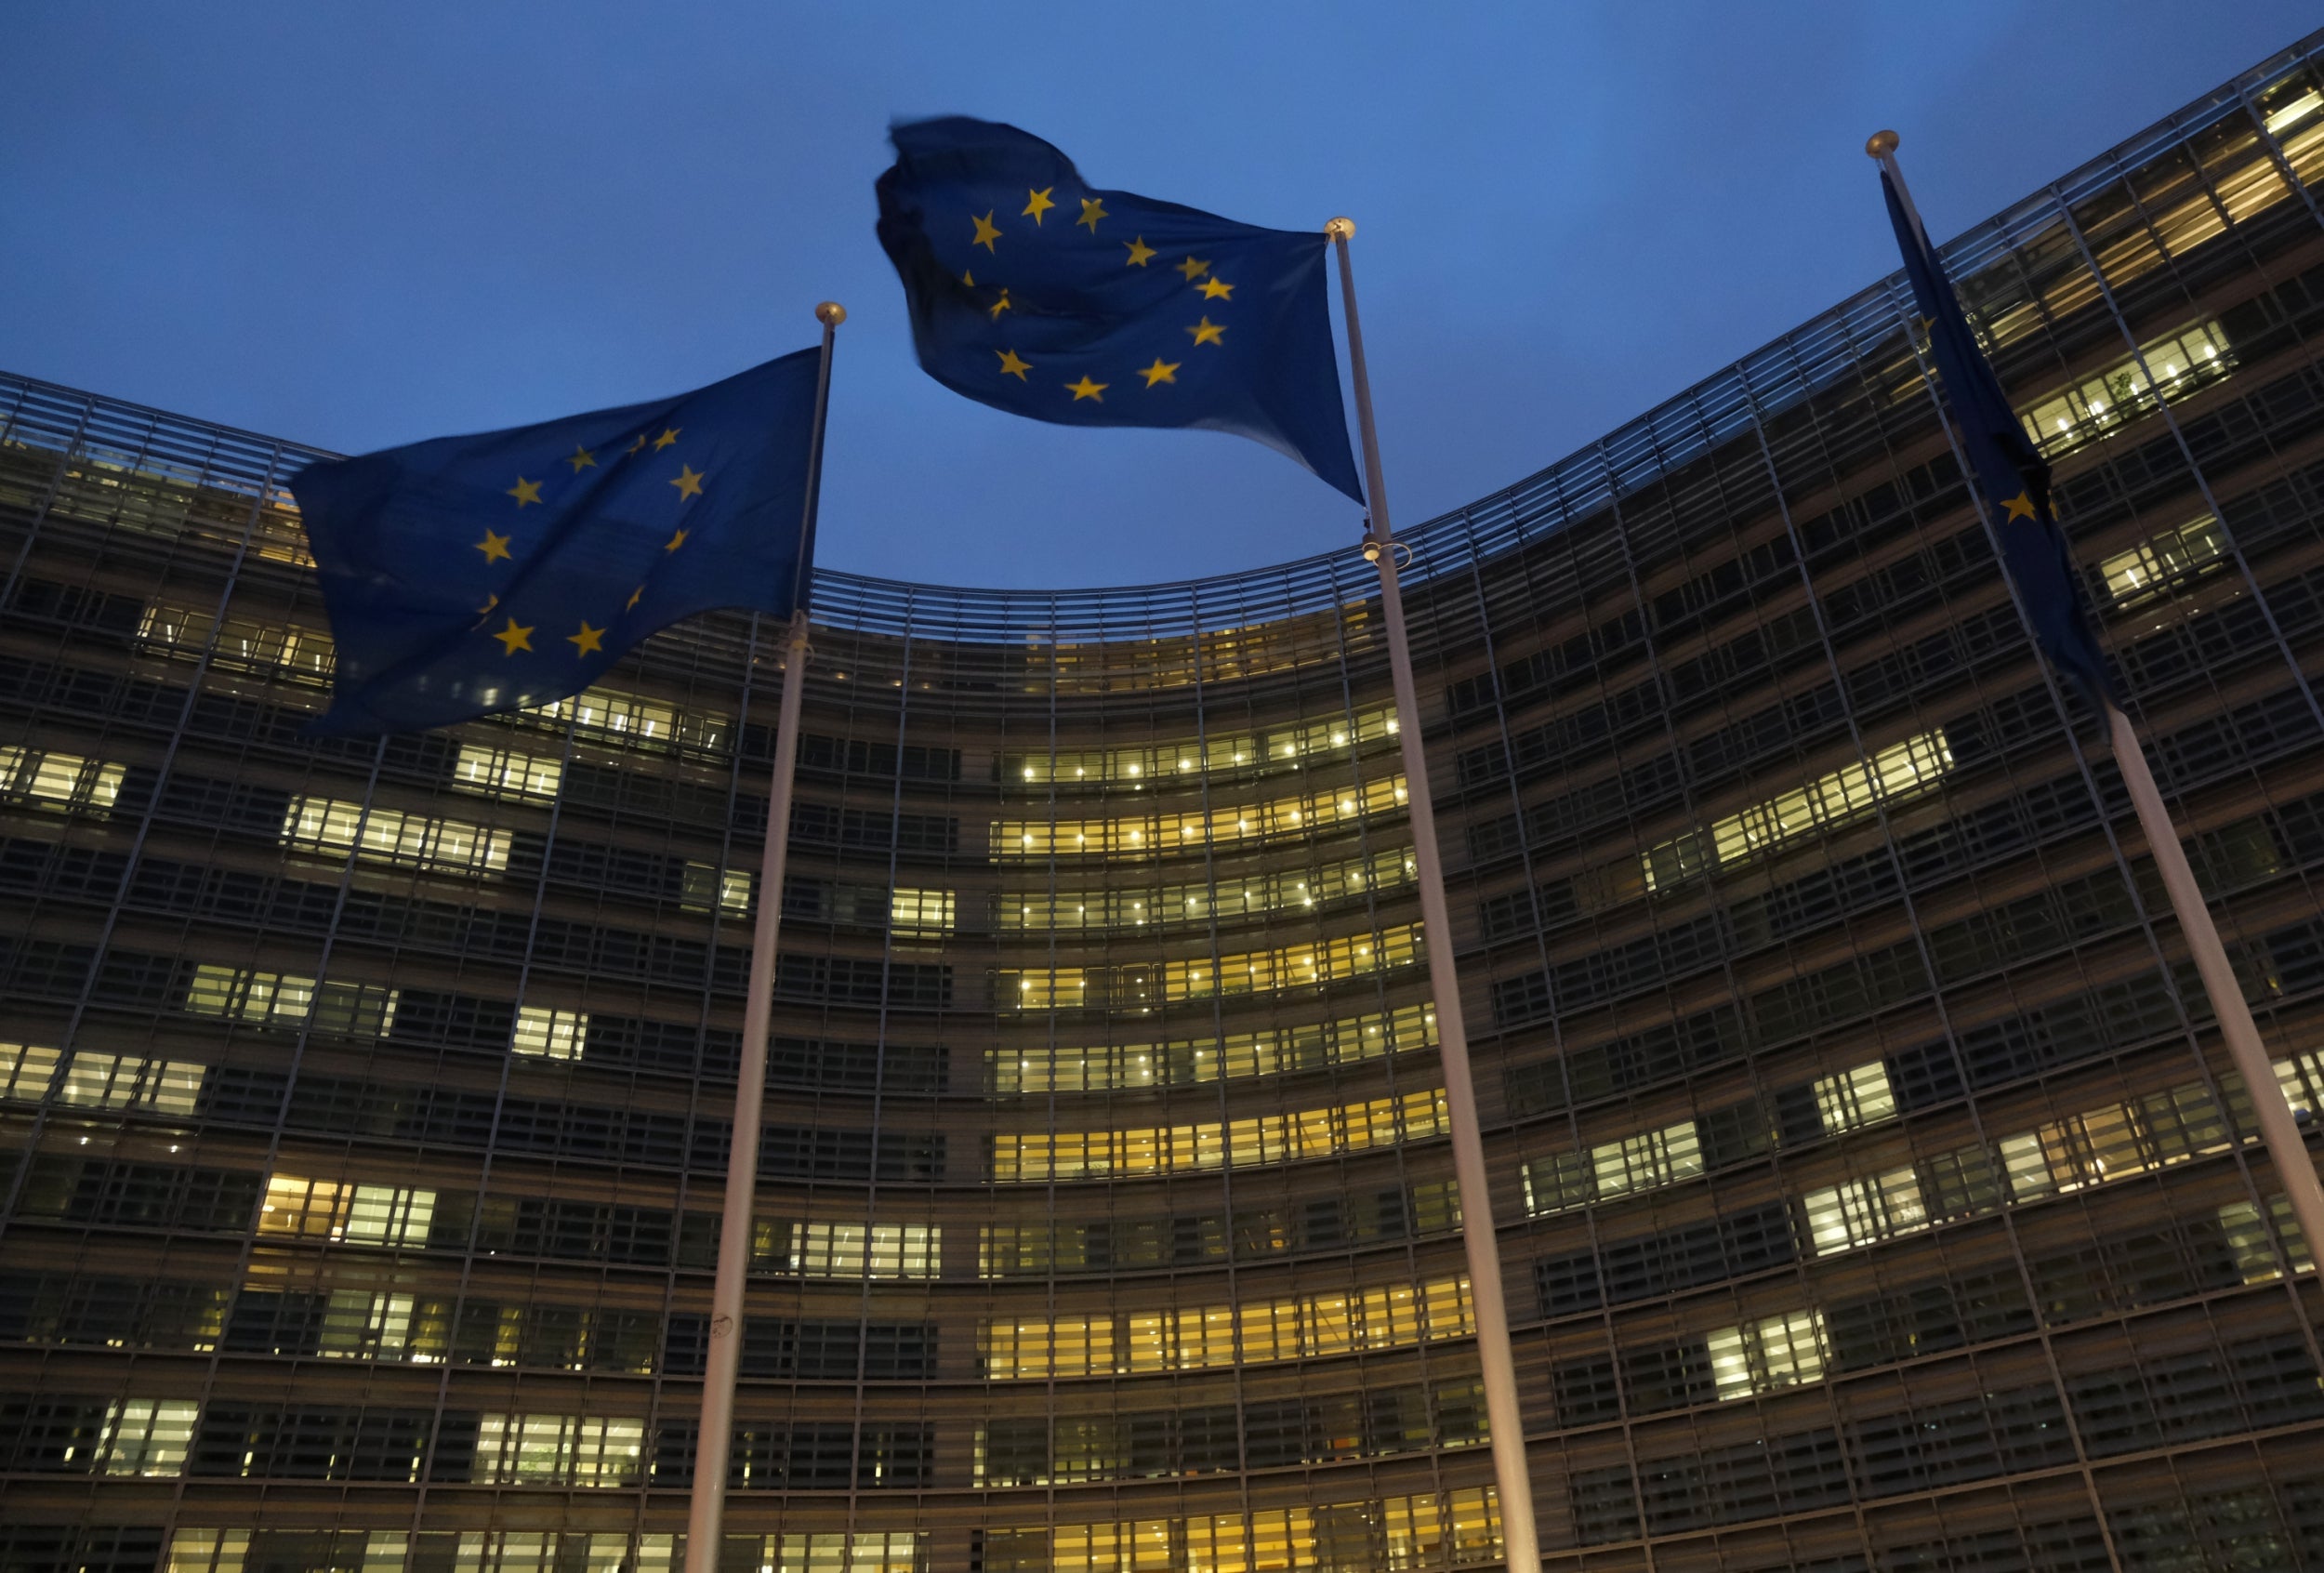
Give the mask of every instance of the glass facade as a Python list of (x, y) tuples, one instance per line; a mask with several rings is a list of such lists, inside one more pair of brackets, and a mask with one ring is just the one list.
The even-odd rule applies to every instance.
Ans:
[[(724, 1560), (733, 1573), (1348, 1573), (1493, 1565), (1500, 1548), (1424, 957), (1451, 945), (1465, 981), (1545, 1557), (1555, 1569), (2212, 1569), (2324, 1566), (2324, 1407), (2317, 1286), (2111, 769), (2032, 654), (1941, 422), (1900, 281), (1891, 278), (1569, 459), (1408, 535), (1422, 715), (1394, 715), (1369, 567), (1353, 551), (1228, 578), (1120, 591), (1002, 595), (823, 575), (786, 888), (757, 890), (782, 628), (717, 616), (660, 635), (580, 699), (423, 736), (307, 744), (333, 656), (285, 481), (310, 451), (17, 377), (0, 384), (0, 1567), (205, 1573), (669, 1573), (681, 1552), (735, 1064), (764, 1051), (770, 1077)], [(2294, 1105), (2324, 1102), (2324, 37), (2319, 35), (1954, 242), (1948, 254), (2019, 407), (2058, 464), (2060, 505), (2125, 688)], [(1452, 932), (1420, 927), (1399, 726), (1424, 729), (1450, 873)], [(778, 898), (786, 919), (771, 1041), (740, 1041), (750, 914)]]

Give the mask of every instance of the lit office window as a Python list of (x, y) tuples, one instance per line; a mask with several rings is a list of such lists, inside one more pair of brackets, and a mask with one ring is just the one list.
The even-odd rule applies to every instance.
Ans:
[(1308, 1507), (1272, 1508), (1193, 1517), (989, 1527), (984, 1531), (986, 1566), (1055, 1573), (1285, 1573), (1290, 1569), (1327, 1569), (1337, 1573), (1408, 1573), (1499, 1562), (1504, 1554), (1492, 1487), (1473, 1488)]
[(1815, 1253), (1830, 1254), (1927, 1227), (1930, 1222), (1915, 1170), (1906, 1167), (1811, 1192), (1803, 1199)]
[(530, 1006), (519, 1007), (511, 1041), (512, 1051), (521, 1055), (567, 1061), (579, 1060), (584, 1054), (588, 1020), (588, 1012)]
[(2160, 593), (2175, 582), (2212, 572), (2225, 563), (2226, 537), (2215, 518), (2208, 513), (2185, 525), (2162, 533), (2129, 549), (2101, 560), (2097, 567), (2107, 596), (2115, 608), (2128, 608)]
[(1041, 932), (1062, 930), (1163, 928), (1305, 910), (1360, 892), (1396, 890), (1417, 878), (1417, 866), (1410, 850), (1389, 850), (1310, 869), (1252, 873), (1237, 879), (1142, 887), (1110, 887), (1081, 890), (1001, 892), (993, 908), (999, 930)]
[(455, 763), (453, 780), (456, 786), (484, 795), (546, 801), (554, 799), (560, 790), (563, 764), (559, 759), (542, 758), (499, 747), (464, 743)]
[(720, 869), (711, 865), (691, 862), (684, 865), (680, 905), (684, 910), (707, 913), (715, 906), (723, 913), (741, 917), (749, 911), (755, 887), (755, 877), (746, 869)]
[(1342, 1105), (1215, 1122), (1150, 1128), (1068, 1132), (1000, 1132), (991, 1137), (991, 1180), (1016, 1183), (1196, 1171), (1224, 1167), (1276, 1164), (1421, 1140), (1445, 1133), (1448, 1127), (1441, 1089)]
[(1145, 1373), (1335, 1355), (1467, 1336), (1474, 1330), (1466, 1276), (1256, 1302), (1104, 1315), (986, 1322), (979, 1344), (987, 1381), (1009, 1381)]
[(128, 1399), (110, 1406), (99, 1445), (104, 1474), (118, 1476), (175, 1477), (182, 1474), (201, 1407), (195, 1400)]
[(997, 1092), (1089, 1091), (1173, 1085), (1270, 1075), (1358, 1062), (1433, 1046), (1435, 1024), (1433, 1005), (1413, 1005), (1389, 1011), (1249, 1033), (1144, 1044), (995, 1049), (984, 1051), (988, 1087)]
[(996, 969), (996, 1004), (1004, 1010), (1025, 1011), (1101, 1008), (1141, 1011), (1160, 1003), (1317, 986), (1384, 970), (1418, 964), (1425, 956), (1420, 926), (1417, 923), (1277, 949), (1231, 954), (1216, 958), (1168, 960), (1160, 964), (1103, 969)]
[(788, 1225), (787, 1271), (805, 1276), (833, 1278), (934, 1278), (941, 1271), (941, 1229), (931, 1225), (861, 1224), (797, 1221)]
[(2219, 1222), (2227, 1245), (2245, 1284), (2273, 1281), (2282, 1275), (2277, 1249), (2278, 1245), (2296, 1274), (2315, 1272), (2314, 1258), (2284, 1196), (2272, 1196), (2267, 1215), (2264, 1221), (2260, 1208), (2246, 1200), (2226, 1204), (2218, 1209)]
[(574, 1415), (486, 1413), (481, 1417), (472, 1481), (486, 1484), (555, 1485), (580, 1487), (615, 1487), (637, 1484), (642, 1474), (643, 1421)]
[(1402, 812), (1407, 797), (1401, 775), (1342, 787), (1326, 788), (1272, 800), (1191, 813), (1114, 816), (1076, 820), (995, 821), (989, 830), (989, 851), (993, 861), (1045, 860), (1057, 857), (1129, 855), (1141, 858), (1198, 853), (1206, 849), (1288, 835), (1310, 836), (1370, 817)]
[(1821, 1381), (1829, 1350), (1821, 1312), (1803, 1311), (1751, 1321), (1713, 1331), (1706, 1341), (1720, 1401), (1728, 1401)]
[(203, 963), (197, 965), (182, 1004), (186, 1011), (271, 1026), (311, 1025), (316, 1031), (351, 1036), (385, 1036), (392, 1027), (400, 991), (372, 985), (332, 982), (319, 985), (312, 978)]
[(2233, 350), (2220, 324), (2207, 321), (2143, 344), (2137, 356), (2128, 356), (2103, 371), (2046, 398), (2020, 415), (2026, 429), (2052, 456), (2067, 452), (2137, 416), (2216, 381), (2234, 366)]
[(578, 734), (611, 741), (644, 743), (663, 747), (680, 747), (709, 752), (724, 752), (732, 746), (733, 719), (715, 712), (682, 710), (672, 703), (642, 695), (593, 688), (573, 697), (530, 708), (522, 713), (556, 724), (570, 722)]
[(366, 856), (429, 869), (456, 872), (505, 872), (513, 838), (510, 831), (378, 807), (367, 811), (361, 802), (316, 798), (294, 799), (285, 813), (283, 835), (286, 843), (300, 850), (336, 853), (352, 851)]
[(144, 644), (197, 654), (208, 646), (213, 666), (284, 677), (310, 684), (327, 683), (336, 667), (335, 649), (328, 634), (319, 630), (234, 616), (220, 621), (213, 611), (155, 603), (147, 607), (138, 635)]
[(79, 806), (107, 811), (114, 806), (125, 778), (126, 766), (59, 751), (0, 746), (0, 799), (72, 808)]
[(402, 1359), (410, 1342), (415, 1299), (409, 1294), (374, 1293), (357, 1290), (331, 1292), (325, 1303), (319, 1339), (319, 1353), (326, 1358)]
[(891, 892), (890, 924), (895, 933), (917, 936), (949, 933), (955, 929), (957, 911), (956, 893), (947, 890), (898, 887)]
[(1801, 787), (1717, 821), (1706, 831), (1694, 831), (1649, 850), (1639, 860), (1648, 890), (1659, 890), (1723, 865), (1763, 854), (1794, 839), (1863, 815), (1882, 802), (1916, 794), (1934, 785), (1953, 765), (1953, 757), (1942, 729), (1902, 741), (1878, 752), (1871, 760), (1845, 766)]
[(37, 1102), (46, 1095), (62, 1056), (55, 1048), (0, 1042), (0, 1098), (22, 1102)]
[(1580, 1151), (1553, 1155), (1531, 1161), (1520, 1170), (1528, 1213), (1537, 1217), (1597, 1201), (1606, 1201), (1699, 1176), (1705, 1169), (1697, 1125), (1690, 1120), (1624, 1137)]
[(925, 1562), (924, 1534), (916, 1531), (877, 1531), (792, 1533), (765, 1538), (756, 1566), (760, 1573), (918, 1573)]
[(437, 1198), (433, 1190), (349, 1184), (277, 1174), (270, 1177), (258, 1225), (259, 1234), (378, 1246), (420, 1247), (426, 1244)]
[(1816, 1079), (1811, 1088), (1824, 1131), (1835, 1134), (1897, 1117), (1898, 1107), (1883, 1061), (1873, 1061)]
[(1397, 726), (1392, 707), (1361, 712), (1352, 722), (1344, 718), (1294, 724), (1260, 732), (1150, 744), (1133, 747), (1004, 756), (1000, 763), (1004, 780), (1020, 783), (1074, 785), (1169, 783), (1203, 774), (1264, 768), (1282, 768), (1341, 755), (1364, 744), (1396, 735)]
[(137, 1110), (188, 1117), (195, 1114), (207, 1067), (198, 1063), (142, 1059), (76, 1051), (67, 1065), (59, 1103), (72, 1105), (113, 1110)]

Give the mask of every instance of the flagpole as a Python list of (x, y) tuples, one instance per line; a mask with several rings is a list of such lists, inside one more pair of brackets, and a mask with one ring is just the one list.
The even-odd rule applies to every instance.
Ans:
[(1324, 231), (1335, 243), (1370, 514), (1364, 551), (1379, 569), (1429, 968), (1461, 1213), (1481, 1369), (1497, 1482), (1506, 1565), (1514, 1573), (1538, 1573), (1540, 1563), (1522, 1411), (1519, 1405), (1499, 1249), (1466, 1036), (1406, 618), (1404, 613), (1348, 245), (1355, 224), (1345, 217), (1330, 219)]
[(754, 1209), (773, 984), (787, 853), (787, 839), (809, 643), (808, 582), (818, 503), (835, 332), (847, 314), (836, 301), (815, 308), (823, 333), (807, 476), (800, 551), (786, 655), (745, 1014), (687, 1534), (685, 1573), (718, 1573), (735, 1394), (745, 1327), (745, 1294), (753, 1245)]
[[(2130, 720), (2110, 698), (2103, 706), (2110, 747), (2204, 988), (2211, 998), (2225, 1045), (2247, 1091), (2268, 1154), (2313, 1262), (2324, 1264), (2324, 1184), (2263, 1042), (2210, 911)], [(1899, 139), (1894, 131), (1882, 130), (1868, 140), (1865, 151), (1885, 170), (1924, 245), (1928, 237), (1895, 155)]]

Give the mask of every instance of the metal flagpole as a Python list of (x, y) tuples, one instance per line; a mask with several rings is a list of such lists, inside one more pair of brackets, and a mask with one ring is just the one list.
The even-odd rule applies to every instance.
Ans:
[(1423, 928), (1463, 1223), (1463, 1231), (1497, 1483), (1506, 1564), (1512, 1573), (1538, 1573), (1540, 1564), (1523, 1420), (1518, 1400), (1498, 1243), (1467, 1043), (1406, 620), (1403, 610), (1348, 245), (1355, 224), (1345, 217), (1330, 219), (1324, 231), (1335, 242), (1370, 514), (1365, 553), (1379, 568), (1423, 919)]
[[(2226, 955), (2218, 932), (2132, 724), (2110, 699), (2103, 705), (2110, 746), (2199, 976), (2212, 1004), (2225, 1044), (2248, 1092), (2265, 1147), (2313, 1261), (2324, 1265), (2324, 1186)], [(1895, 157), (1896, 133), (1883, 130), (1868, 140), (1866, 151), (1889, 175), (1904, 209), (1925, 245), (1928, 237)]]
[(745, 1293), (753, 1244), (755, 1198), (772, 1001), (787, 852), (787, 838), (809, 643), (808, 579), (817, 511), (835, 331), (847, 313), (836, 301), (815, 308), (823, 335), (806, 486), (800, 553), (786, 650), (740, 1058), (687, 1536), (685, 1573), (718, 1573), (735, 1392), (745, 1325)]

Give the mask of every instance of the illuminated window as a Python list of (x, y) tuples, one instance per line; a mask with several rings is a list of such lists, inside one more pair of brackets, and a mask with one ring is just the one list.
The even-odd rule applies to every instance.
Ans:
[(1929, 1222), (1915, 1170), (1907, 1167), (1811, 1192), (1803, 1198), (1815, 1253), (1828, 1254), (1925, 1228)]
[(858, 1531), (854, 1532), (792, 1533), (764, 1539), (756, 1565), (761, 1573), (918, 1573), (924, 1560), (923, 1535), (914, 1531)]
[(281, 676), (310, 684), (327, 683), (335, 668), (335, 648), (326, 632), (233, 616), (220, 622), (211, 611), (156, 604), (148, 607), (139, 628), (139, 641), (149, 645), (198, 654), (216, 637), (209, 653), (212, 666)]
[(2096, 565), (2107, 596), (2116, 608), (2125, 608), (2153, 598), (2176, 582), (2213, 571), (2225, 563), (2226, 538), (2216, 519), (2207, 514), (2177, 529), (2166, 531), (2129, 549), (2104, 559)]
[(1356, 1063), (1433, 1046), (1435, 1024), (1433, 1005), (1417, 1005), (1333, 1021), (1219, 1038), (1179, 1039), (1157, 1044), (997, 1049), (984, 1051), (988, 1086), (996, 1092), (1087, 1091), (1215, 1081)]
[(1718, 1329), (1709, 1336), (1708, 1348), (1720, 1401), (1727, 1401), (1821, 1381), (1829, 1349), (1820, 1312), (1806, 1311), (1783, 1315)]
[(568, 1061), (580, 1060), (584, 1051), (588, 1021), (588, 1012), (531, 1006), (519, 1008), (511, 1041), (512, 1051), (522, 1055)]
[(173, 1478), (182, 1474), (199, 1413), (199, 1404), (194, 1400), (129, 1399), (110, 1406), (99, 1447), (105, 1474)]
[(1292, 1569), (1326, 1569), (1332, 1573), (1406, 1573), (1498, 1562), (1503, 1555), (1498, 1512), (1490, 1487), (1387, 1499), (1195, 1516), (985, 1528), (985, 1566), (1061, 1573), (1288, 1573)]
[(1003, 931), (1046, 932), (1063, 930), (1166, 928), (1305, 910), (1354, 894), (1402, 888), (1417, 878), (1417, 865), (1409, 849), (1386, 851), (1314, 868), (1255, 873), (1238, 879), (1141, 887), (1001, 892), (995, 904), (997, 926)]
[(470, 1478), (477, 1483), (553, 1485), (581, 1487), (614, 1487), (637, 1484), (642, 1475), (643, 1421), (572, 1415), (485, 1413), (481, 1417), (474, 1467)]
[(394, 1247), (422, 1247), (426, 1245), (438, 1194), (431, 1190), (347, 1184), (277, 1174), (270, 1177), (258, 1226), (260, 1235)]
[(182, 1006), (187, 1011), (272, 1026), (311, 1025), (315, 1030), (350, 1036), (385, 1036), (392, 1027), (399, 991), (370, 985), (317, 982), (311, 978), (205, 964), (197, 965)]
[(1277, 1300), (1127, 1314), (984, 1323), (979, 1339), (986, 1380), (1003, 1381), (1146, 1373), (1334, 1355), (1466, 1336), (1474, 1329), (1466, 1277), (1446, 1277), (1417, 1285), (1382, 1285), (1340, 1293), (1318, 1293)]
[(2218, 1216), (2225, 1238), (2244, 1283), (2251, 1284), (2276, 1280), (2282, 1273), (2277, 1250), (2278, 1244), (2295, 1273), (2314, 1273), (2314, 1258), (2284, 1196), (2273, 1196), (2268, 1218), (2264, 1223), (2259, 1208), (2247, 1200), (2220, 1207)]
[(115, 805), (127, 771), (125, 766), (61, 752), (0, 746), (0, 798), (59, 805), (109, 810)]
[(378, 1294), (358, 1291), (332, 1291), (325, 1303), (318, 1344), (320, 1355), (329, 1358), (401, 1359), (410, 1342), (415, 1298), (407, 1294)]
[(457, 757), (452, 776), (456, 786), (485, 795), (539, 800), (554, 800), (560, 790), (563, 765), (561, 760), (538, 757), (494, 746), (464, 743)]
[(1525, 1164), (1520, 1173), (1529, 1214), (1538, 1216), (1662, 1186), (1700, 1175), (1705, 1170), (1697, 1126), (1690, 1120), (1595, 1145), (1582, 1152), (1554, 1155)]
[(931, 1225), (864, 1224), (806, 1222), (790, 1223), (786, 1270), (804, 1276), (836, 1278), (934, 1278), (941, 1272), (941, 1229)]
[(1392, 968), (1418, 964), (1424, 957), (1420, 927), (1418, 923), (1278, 949), (1240, 953), (1217, 958), (1165, 961), (1158, 970), (1147, 965), (1103, 969), (996, 970), (996, 1004), (1004, 1011), (1021, 1011), (1093, 1008), (1144, 1010), (1157, 1003), (1316, 986)]
[(732, 747), (733, 719), (714, 712), (683, 710), (670, 702), (604, 689), (591, 689), (576, 696), (529, 708), (522, 713), (553, 725), (572, 724), (577, 733), (608, 740), (722, 754)]
[(748, 914), (755, 887), (755, 876), (744, 869), (720, 870), (710, 865), (690, 862), (683, 866), (680, 907), (688, 911), (709, 912), (714, 903), (722, 913), (738, 916)]
[(1874, 1061), (1816, 1079), (1811, 1089), (1825, 1132), (1834, 1134), (1895, 1117), (1899, 1111), (1883, 1061)]
[(1281, 769), (1337, 755), (1397, 734), (1393, 709), (1381, 708), (1360, 713), (1352, 722), (1345, 717), (1302, 723), (1261, 732), (1157, 743), (1127, 748), (1002, 756), (1001, 772), (1003, 782), (1086, 786), (1124, 783), (1139, 786), (1151, 781), (1242, 770)]
[(355, 851), (366, 856), (427, 868), (459, 872), (505, 871), (513, 838), (509, 831), (377, 807), (366, 811), (361, 802), (316, 798), (294, 799), (285, 813), (283, 835), (286, 843), (301, 850), (329, 852)]
[(0, 1042), (0, 1098), (24, 1102), (36, 1102), (46, 1095), (61, 1058), (58, 1049)]
[(1087, 856), (1129, 855), (1146, 858), (1197, 853), (1206, 849), (1287, 835), (1310, 836), (1339, 826), (1402, 811), (1406, 800), (1404, 779), (1398, 776), (1341, 787), (1320, 787), (1297, 796), (1201, 812), (1048, 821), (995, 821), (990, 827), (989, 856), (999, 862)]
[(1942, 729), (1890, 746), (1868, 761), (1845, 766), (1803, 786), (1715, 822), (1707, 831), (1695, 831), (1649, 850), (1640, 859), (1648, 890), (1659, 890), (1722, 865), (1762, 854), (1795, 838), (1863, 815), (1882, 802), (1919, 793), (1934, 785), (1953, 765), (1953, 758)]
[(207, 1067), (198, 1063), (139, 1059), (76, 1051), (67, 1066), (59, 1102), (65, 1104), (115, 1110), (139, 1110), (187, 1117), (194, 1115)]
[(890, 924), (896, 933), (917, 935), (947, 933), (953, 931), (956, 921), (956, 896), (952, 891), (899, 887), (891, 890), (890, 905)]
[(2102, 372), (2053, 395), (2021, 415), (2025, 427), (2045, 452), (2053, 456), (2067, 452), (2138, 416), (2190, 393), (2225, 375), (2235, 364), (2231, 346), (2218, 323), (2202, 323), (2142, 345), (2138, 356), (2127, 357)]
[(1441, 1089), (1349, 1104), (1239, 1119), (1155, 1128), (1065, 1132), (1002, 1132), (992, 1136), (990, 1179), (1012, 1183), (1195, 1171), (1224, 1167), (1274, 1164), (1427, 1139), (1448, 1130)]

